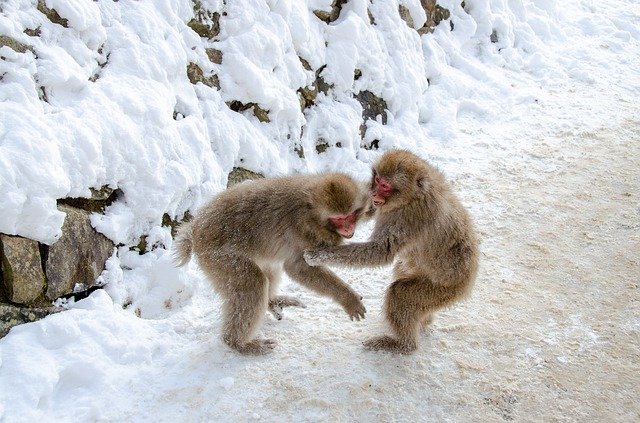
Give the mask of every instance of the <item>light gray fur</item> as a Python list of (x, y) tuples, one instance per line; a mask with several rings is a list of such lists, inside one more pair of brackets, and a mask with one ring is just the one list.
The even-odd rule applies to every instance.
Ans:
[(416, 349), (419, 329), (432, 321), (434, 311), (450, 305), (462, 298), (470, 291), (477, 273), (479, 256), (478, 240), (470, 216), (453, 192), (440, 171), (410, 152), (399, 150), (393, 150), (384, 154), (374, 166), (374, 176), (381, 176), (392, 183), (394, 190), (388, 194), (381, 192), (372, 179), (371, 196), (386, 197), (386, 201), (376, 212), (376, 223), (370, 239), (366, 242), (312, 249), (304, 253), (305, 260), (311, 265), (330, 264), (360, 267), (385, 265), (394, 262), (394, 281), (387, 290), (384, 306), (386, 319), (395, 336), (382, 336), (368, 340), (364, 345), (370, 350), (386, 350), (398, 353), (410, 353)]
[(304, 305), (295, 298), (276, 295), (282, 270), (293, 280), (321, 295), (327, 296), (341, 304), (351, 319), (364, 318), (365, 309), (358, 294), (326, 267), (310, 267), (301, 256), (305, 249), (329, 247), (341, 243), (343, 238), (328, 223), (329, 216), (348, 214), (356, 210), (364, 214), (367, 203), (367, 195), (360, 185), (347, 175), (336, 173), (315, 175), (303, 175), (253, 181), (239, 184), (219, 194), (197, 212), (192, 222), (181, 225), (175, 244), (175, 258), (178, 265), (184, 265), (193, 254), (215, 289), (223, 299), (223, 340), (231, 347), (244, 354), (263, 354), (275, 347), (275, 341), (266, 339), (254, 339), (267, 308), (278, 319), (282, 318), (282, 307)]

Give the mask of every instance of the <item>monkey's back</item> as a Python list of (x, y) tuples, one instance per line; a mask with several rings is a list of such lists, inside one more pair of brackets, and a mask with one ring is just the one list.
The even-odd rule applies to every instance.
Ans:
[(401, 253), (402, 260), (412, 263), (412, 268), (425, 273), (430, 277), (448, 285), (469, 284), (474, 280), (478, 269), (479, 253), (479, 242), (473, 222), (470, 215), (440, 171), (427, 163), (425, 163), (432, 186), (427, 196), (415, 200), (417, 209), (421, 209), (422, 213), (413, 213), (420, 218), (413, 224), (420, 233), (415, 242), (410, 244), (406, 250)]
[(287, 259), (283, 255), (292, 250), (292, 245), (306, 242), (299, 236), (302, 231), (298, 224), (316, 220), (311, 214), (312, 190), (315, 175), (299, 176), (256, 180), (236, 185), (219, 194), (202, 207), (197, 213), (193, 225), (194, 253), (198, 256), (215, 250), (223, 254), (227, 252), (244, 254), (257, 258), (262, 257)]

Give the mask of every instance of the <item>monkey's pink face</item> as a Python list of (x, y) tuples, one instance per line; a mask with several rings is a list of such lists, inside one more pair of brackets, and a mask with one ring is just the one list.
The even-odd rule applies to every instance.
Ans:
[(379, 207), (386, 203), (387, 198), (390, 196), (394, 189), (391, 181), (387, 178), (375, 175), (373, 179), (372, 189), (371, 196), (374, 207)]
[(354, 233), (357, 221), (357, 212), (353, 212), (348, 215), (339, 215), (331, 216), (329, 219), (335, 230), (340, 235), (345, 238), (351, 238)]

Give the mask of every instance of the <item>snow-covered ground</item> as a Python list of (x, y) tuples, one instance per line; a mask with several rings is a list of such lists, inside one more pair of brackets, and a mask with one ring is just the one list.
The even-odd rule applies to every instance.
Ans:
[[(142, 255), (123, 248), (109, 262), (103, 277), (108, 287), (42, 321), (16, 327), (0, 343), (0, 418), (4, 421), (459, 421), (638, 421), (640, 414), (640, 92), (640, 5), (634, 1), (468, 0), (469, 16), (452, 1), (439, 2), (452, 10), (453, 31), (446, 25), (420, 38), (395, 15), (396, 1), (374, 1), (371, 9), (378, 26), (370, 29), (364, 1), (349, 0), (346, 14), (327, 29), (310, 19), (303, 1), (228, 2), (228, 19), (219, 47), (231, 60), (220, 65), (222, 92), (191, 86), (182, 73), (188, 57), (204, 47), (184, 25), (189, 18), (189, 2), (95, 2), (46, 0), (66, 13), (73, 31), (43, 25), (39, 60), (1, 48), (0, 115), (0, 232), (15, 233), (47, 242), (56, 238), (62, 218), (55, 209), (55, 198), (86, 194), (87, 187), (112, 184), (123, 189), (127, 198), (94, 223), (115, 241), (126, 242), (150, 231), (166, 246)], [(413, 356), (364, 352), (360, 341), (384, 329), (380, 308), (390, 269), (337, 270), (364, 298), (368, 318), (351, 323), (339, 306), (288, 281), (283, 290), (304, 300), (307, 309), (287, 308), (282, 322), (266, 316), (261, 333), (280, 342), (272, 355), (242, 358), (220, 342), (219, 302), (194, 264), (175, 270), (167, 252), (172, 241), (158, 226), (162, 212), (178, 215), (223, 187), (227, 173), (236, 163), (267, 174), (342, 168), (364, 178), (377, 153), (357, 149), (358, 105), (346, 94), (368, 88), (386, 98), (391, 115), (387, 126), (370, 122), (368, 134), (380, 139), (381, 150), (395, 146), (412, 149), (444, 170), (474, 217), (483, 242), (481, 271), (472, 298), (440, 314)], [(302, 115), (290, 96), (307, 76), (290, 55), (301, 55), (313, 65), (333, 64), (327, 78), (343, 93), (320, 99), (318, 106)], [(37, 20), (24, 1), (10, 0), (1, 3), (0, 32), (20, 38), (23, 26)], [(301, 160), (287, 148), (285, 135), (298, 136), (304, 124), (303, 144), (317, 137), (342, 140), (342, 148)], [(224, 100), (258, 101), (272, 111), (268, 125), (227, 110)], [(110, 62), (94, 85), (85, 81), (96, 69), (96, 48), (106, 42)], [(49, 105), (39, 101), (33, 77), (48, 88)], [(364, 70), (357, 82), (350, 81), (354, 67)], [(173, 109), (183, 110), (185, 119), (172, 120)], [(417, 1), (405, 1), (417, 18)], [(488, 41), (495, 28), (499, 43)], [(357, 236), (367, 238), (366, 225)]]

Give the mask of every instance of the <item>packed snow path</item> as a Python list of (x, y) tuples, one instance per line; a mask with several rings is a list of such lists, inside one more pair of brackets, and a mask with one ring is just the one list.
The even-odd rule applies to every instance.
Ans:
[[(640, 416), (637, 399), (640, 380), (638, 353), (640, 334), (638, 277), (640, 168), (640, 108), (621, 91), (594, 103), (597, 92), (580, 91), (568, 86), (547, 95), (525, 126), (519, 118), (499, 126), (476, 127), (469, 136), (476, 148), (488, 150), (477, 159), (486, 161), (477, 174), (461, 172), (454, 180), (458, 192), (474, 213), (483, 241), (482, 269), (471, 299), (439, 315), (432, 329), (422, 336), (419, 351), (410, 357), (363, 351), (360, 341), (383, 330), (380, 306), (390, 269), (340, 272), (362, 294), (369, 313), (363, 322), (349, 322), (341, 308), (290, 283), (285, 289), (306, 301), (308, 309), (286, 309), (283, 322), (267, 317), (261, 333), (280, 342), (274, 353), (263, 357), (240, 357), (223, 346), (219, 338), (218, 302), (203, 284), (191, 303), (161, 319), (139, 319), (113, 305), (105, 293), (95, 293), (85, 305), (38, 323), (39, 331), (30, 330), (31, 325), (19, 326), (3, 341), (2, 364), (11, 370), (20, 359), (34, 363), (30, 370), (14, 377), (21, 382), (14, 401), (4, 402), (6, 421), (42, 416), (77, 420), (240, 421), (258, 419), (269, 421), (513, 420), (518, 421), (633, 421)], [(561, 117), (588, 107), (597, 110), (598, 121), (566, 121)], [(34, 401), (31, 411), (12, 407)], [(166, 257), (160, 257), (158, 267), (169, 266)], [(192, 262), (190, 274), (198, 276)]]

